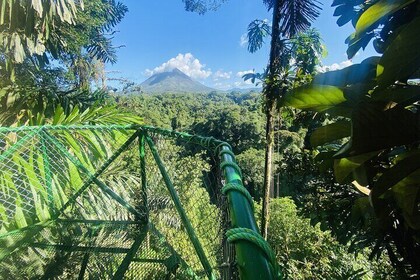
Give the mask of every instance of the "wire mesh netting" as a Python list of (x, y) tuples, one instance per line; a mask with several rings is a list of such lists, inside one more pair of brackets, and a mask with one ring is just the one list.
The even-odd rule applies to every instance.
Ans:
[(221, 180), (213, 145), (198, 145), (179, 134), (176, 136), (137, 126), (44, 126), (36, 127), (0, 128), (0, 279), (188, 279), (217, 278), (230, 279), (235, 277), (233, 248), (226, 241), (224, 236), (228, 226), (228, 219), (226, 198), (221, 194)]

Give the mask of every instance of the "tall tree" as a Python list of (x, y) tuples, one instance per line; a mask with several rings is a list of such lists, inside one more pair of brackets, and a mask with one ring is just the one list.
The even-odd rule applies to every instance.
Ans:
[[(312, 21), (319, 15), (320, 3), (315, 0), (299, 0), (295, 1), (279, 0), (262, 0), (269, 10), (273, 10), (273, 14), (271, 30), (271, 43), (269, 61), (264, 80), (264, 85), (263, 90), (266, 120), (265, 132), (266, 136), (265, 163), (265, 169), (263, 191), (264, 189), (261, 223), (261, 227), (262, 235), (266, 238), (267, 234), (269, 215), (269, 209), (268, 205), (270, 197), (270, 188), (272, 181), (273, 149), (274, 149), (274, 124), (275, 116), (278, 111), (277, 102), (291, 87), (289, 80), (290, 61), (291, 55), (290, 40), (300, 32), (307, 30), (310, 26)], [(262, 41), (269, 32), (266, 22), (259, 21), (255, 21), (248, 27), (249, 51), (254, 52), (262, 47)]]

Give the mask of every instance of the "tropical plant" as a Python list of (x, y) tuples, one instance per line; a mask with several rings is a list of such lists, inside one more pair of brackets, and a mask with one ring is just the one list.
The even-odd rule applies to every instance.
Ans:
[(56, 28), (63, 22), (74, 26), (78, 9), (83, 9), (83, 1), (66, 0), (60, 1), (32, 0), (30, 1), (3, 1), (0, 3), (1, 7), (0, 18), (1, 46), (4, 51), (2, 56), (6, 61), (8, 65), (16, 63), (22, 63), (27, 56), (33, 56), (37, 59), (46, 60), (45, 54), (49, 49), (50, 53), (54, 50), (65, 48), (65, 42), (55, 36)]
[(51, 59), (62, 59), (69, 55), (75, 65), (80, 64), (82, 47), (91, 58), (96, 58), (105, 62), (115, 62), (115, 51), (110, 38), (106, 36), (106, 32), (110, 32), (120, 22), (127, 10), (126, 6), (113, 0), (101, 1), (89, 1), (85, 3), (81, 0), (65, 0), (59, 1), (33, 0), (31, 1), (2, 1), (1, 6), (0, 22), (1, 42), (0, 46), (3, 52), (1, 59), (3, 71), (10, 70), (10, 74), (14, 77), (14, 65), (23, 63), (28, 58), (39, 67), (43, 67)]
[[(380, 262), (369, 262), (363, 253), (355, 256), (347, 251), (347, 247), (338, 243), (332, 236), (330, 232), (321, 230), (320, 224), (311, 225), (310, 220), (299, 216), (297, 208), (292, 199), (286, 197), (273, 199), (270, 203), (270, 207), (272, 213), (269, 226), (268, 239), (275, 253), (277, 259), (282, 268), (284, 279), (377, 279), (381, 273), (389, 271), (389, 263), (382, 259)], [(395, 275), (391, 271), (391, 275), (386, 275), (383, 279), (394, 279)]]
[[(264, 4), (267, 6), (268, 10), (273, 10), (273, 15), (271, 33), (268, 32), (267, 23), (254, 21), (249, 25), (248, 34), (249, 50), (253, 52), (261, 48), (264, 35), (270, 34), (271, 44), (269, 62), (264, 78), (263, 94), (265, 99), (264, 104), (264, 109), (266, 117), (266, 124), (265, 131), (266, 141), (265, 158), (264, 191), (261, 224), (262, 235), (266, 238), (269, 216), (269, 209), (268, 205), (270, 196), (270, 187), (272, 180), (272, 174), (274, 138), (274, 120), (277, 109), (277, 102), (292, 86), (289, 79), (290, 71), (290, 62), (292, 50), (296, 51), (296, 55), (302, 55), (301, 48), (291, 48), (292, 39), (300, 32), (308, 30), (313, 20), (319, 15), (320, 5), (318, 1), (314, 0), (285, 1), (277, 0), (263, 0)], [(316, 41), (312, 41), (312, 45), (320, 45), (319, 36)], [(253, 76), (245, 76), (244, 79), (249, 79)], [(307, 66), (301, 63), (301, 66)]]
[[(420, 86), (409, 80), (419, 78), (420, 60), (420, 41), (416, 34), (420, 24), (419, 8), (420, 2), (412, 0), (392, 1), (356, 1), (337, 0), (332, 4), (336, 6), (335, 15), (340, 16), (337, 22), (340, 26), (351, 21), (356, 31), (347, 38), (348, 47), (347, 54), (352, 58), (360, 48), (365, 48), (372, 39), (376, 50), (383, 56), (369, 58), (359, 63), (340, 70), (327, 72), (317, 75), (309, 86), (299, 88), (286, 95), (281, 104), (301, 109), (324, 113), (336, 118), (333, 122), (314, 131), (311, 136), (312, 145), (322, 147), (318, 158), (321, 164), (333, 168), (336, 181), (343, 183), (352, 183), (359, 194), (352, 207), (352, 215), (347, 215), (353, 225), (345, 236), (344, 240), (352, 240), (354, 247), (373, 247), (372, 257), (380, 255), (383, 251), (387, 252), (394, 265), (407, 277), (418, 277), (420, 264), (420, 211), (419, 207), (420, 165), (419, 151), (420, 135), (418, 102), (420, 98)], [(337, 148), (338, 143), (344, 139), (345, 143)]]
[[(52, 276), (57, 273), (66, 275), (65, 270), (80, 260), (79, 255), (59, 252), (53, 253), (47, 248), (27, 248), (27, 253), (23, 258), (21, 254), (11, 254), (21, 244), (30, 241), (37, 243), (52, 243), (76, 246), (80, 243), (97, 242), (107, 247), (130, 238), (130, 232), (126, 232), (115, 239), (115, 231), (108, 229), (98, 229), (93, 239), (82, 224), (74, 224), (68, 227), (58, 224), (51, 225), (49, 221), (57, 219), (58, 210), (62, 209), (63, 216), (85, 219), (125, 220), (129, 218), (128, 212), (123, 210), (113, 199), (92, 186), (80, 196), (75, 207), (64, 207), (88, 178), (86, 172), (82, 170), (61, 150), (52, 144), (42, 132), (37, 132), (19, 148), (19, 142), (31, 133), (17, 129), (15, 132), (4, 130), (0, 132), (2, 153), (0, 179), (2, 190), (2, 198), (0, 202), (1, 228), (0, 228), (2, 249), (0, 256), (2, 260), (1, 271), (10, 275), (16, 275), (32, 277), (41, 273)], [(69, 130), (49, 131), (62, 148), (74, 157), (92, 174), (118, 149), (129, 136), (123, 131), (93, 130), (67, 131)], [(51, 117), (47, 117), (40, 112), (36, 115), (32, 115), (30, 110), (24, 113), (29, 115), (12, 126), (19, 126), (23, 124), (38, 125), (45, 125), (106, 124), (126, 124), (141, 123), (141, 118), (109, 106), (105, 107), (88, 108), (81, 111), (76, 105), (67, 115), (62, 107), (58, 106)], [(101, 174), (101, 180), (123, 197), (132, 197), (140, 185), (139, 174), (128, 172), (129, 160), (127, 163), (126, 154), (121, 156)], [(27, 228), (26, 234), (13, 234), (13, 230)], [(107, 260), (115, 266), (119, 263), (118, 256), (113, 261)], [(33, 228), (37, 223), (42, 225), (40, 229)], [(105, 273), (105, 268), (96, 270)], [(54, 270), (54, 266), (61, 268)], [(42, 234), (36, 234), (42, 230)]]
[(195, 12), (201, 15), (202, 15), (209, 11), (214, 11), (218, 9), (223, 2), (228, 1), (226, 0), (182, 0), (185, 5), (185, 9), (186, 11)]
[[(47, 176), (45, 157), (41, 142), (44, 141), (42, 136), (34, 136), (34, 141), (39, 141), (41, 146), (31, 145), (22, 150), (18, 149), (15, 153), (11, 155), (12, 161), (6, 164), (2, 162), (3, 167), (1, 174), (2, 185), (17, 192), (14, 201), (26, 204), (33, 200), (36, 217), (22, 216), (16, 216), (16, 222), (3, 219), (2, 231), (9, 230), (15, 226), (19, 228), (29, 224), (26, 220), (32, 221), (46, 221), (52, 216), (53, 210), (49, 208), (46, 186), (49, 184), (43, 182)], [(131, 114), (122, 112), (118, 108), (106, 107), (89, 108), (83, 111), (76, 107), (67, 115), (61, 106), (54, 109), (54, 115), (49, 118), (40, 113), (33, 115), (28, 111), (29, 116), (24, 123), (17, 122), (12, 126), (20, 126), (24, 124), (37, 125), (43, 125), (48, 124), (52, 125), (97, 124), (126, 124), (141, 123), (141, 119)], [(95, 172), (95, 166), (110, 156), (115, 149), (114, 145), (121, 145), (123, 138), (121, 133), (107, 134), (109, 133), (98, 134), (94, 132), (84, 131), (72, 134), (64, 130), (62, 133), (54, 133), (54, 137), (62, 141), (62, 145), (72, 150), (73, 155), (85, 165), (91, 172)], [(68, 190), (79, 187), (79, 183), (83, 181), (83, 173), (76, 172), (75, 166), (55, 148), (48, 146), (48, 157), (55, 158), (57, 165), (54, 170), (61, 169), (62, 174), (54, 174), (52, 179), (57, 188), (67, 189), (67, 191), (57, 191), (55, 199), (55, 208), (60, 208), (67, 200)], [(22, 133), (1, 134), (3, 143), (2, 150), (6, 151), (22, 138)], [(20, 197), (22, 189), (31, 187), (33, 199)], [(110, 168), (105, 174), (112, 176), (112, 171), (118, 172), (121, 170)], [(111, 146), (105, 141), (110, 137), (114, 142)], [(16, 181), (13, 176), (19, 175), (23, 177)], [(32, 174), (41, 174), (42, 180)], [(92, 153), (96, 156), (86, 156)], [(127, 174), (128, 178), (136, 180)]]
[[(90, 86), (92, 79), (97, 79), (98, 72), (103, 72), (103, 63), (116, 61), (115, 49), (111, 41), (114, 28), (121, 20), (127, 10), (126, 6), (113, 0), (101, 1), (88, 1), (84, 6), (83, 1), (64, 0), (59, 3), (54, 1), (6, 1), (1, 3), (3, 20), (0, 24), (2, 43), (0, 49), (4, 55), (0, 55), (0, 101), (1, 111), (0, 124), (9, 125), (21, 118), (22, 111), (32, 111), (33, 116), (41, 113), (48, 117), (52, 116), (57, 105), (61, 105), (68, 115), (76, 105), (83, 111), (98, 102), (103, 104), (106, 95), (104, 91), (98, 90), (91, 93)], [(34, 47), (34, 41), (38, 42), (40, 46)], [(19, 41), (19, 45), (9, 43)], [(106, 78), (102, 76), (103, 85)]]

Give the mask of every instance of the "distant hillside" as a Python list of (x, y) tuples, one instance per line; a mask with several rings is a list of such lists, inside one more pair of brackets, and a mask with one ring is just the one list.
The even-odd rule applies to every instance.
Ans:
[(262, 88), (260, 87), (253, 87), (251, 88), (234, 88), (227, 90), (223, 91), (225, 92), (229, 92), (228, 93), (232, 92), (247, 93), (254, 92), (258, 92), (258, 93), (262, 92)]
[(176, 68), (169, 72), (164, 72), (155, 74), (150, 77), (142, 83), (140, 85), (142, 91), (148, 93), (168, 93), (166, 92), (175, 93), (207, 93), (215, 90), (202, 84), (194, 80), (180, 70)]

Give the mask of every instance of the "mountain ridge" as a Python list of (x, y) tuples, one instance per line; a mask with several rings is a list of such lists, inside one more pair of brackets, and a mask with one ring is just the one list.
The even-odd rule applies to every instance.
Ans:
[(216, 90), (206, 86), (193, 79), (177, 68), (175, 68), (170, 71), (163, 72), (154, 74), (143, 82), (140, 85), (143, 92), (152, 93), (208, 93)]

